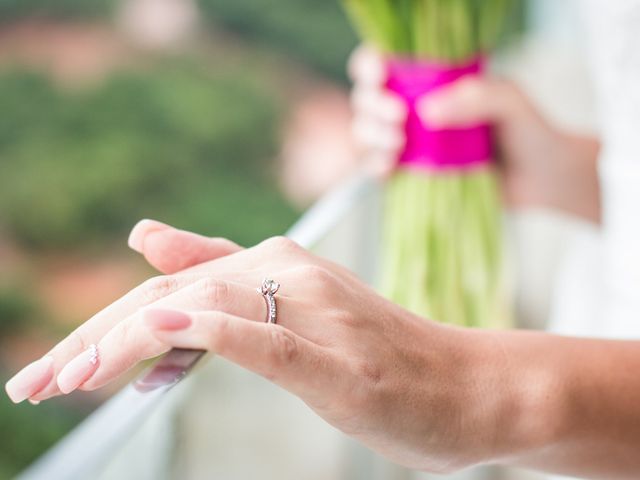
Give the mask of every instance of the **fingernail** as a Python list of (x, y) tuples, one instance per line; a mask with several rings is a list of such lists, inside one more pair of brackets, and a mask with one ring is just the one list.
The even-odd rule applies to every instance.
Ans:
[(145, 237), (150, 233), (154, 231), (158, 231), (170, 228), (170, 226), (154, 220), (147, 219), (143, 219), (134, 226), (128, 238), (128, 246), (136, 252), (143, 253)]
[(6, 383), (5, 389), (9, 397), (14, 403), (18, 403), (37, 393), (45, 387), (51, 380), (53, 376), (53, 357), (48, 355), (30, 364), (25, 367)]
[(148, 308), (143, 311), (143, 318), (145, 323), (152, 329), (165, 330), (180, 330), (188, 328), (191, 325), (192, 321), (189, 315), (181, 311), (166, 309)]
[(70, 361), (57, 376), (57, 385), (61, 392), (67, 394), (75, 390), (93, 375), (99, 366), (99, 353), (96, 345), (92, 344), (83, 352)]

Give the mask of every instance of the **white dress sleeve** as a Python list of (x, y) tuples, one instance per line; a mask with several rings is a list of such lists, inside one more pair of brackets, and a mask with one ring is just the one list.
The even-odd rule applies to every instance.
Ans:
[(585, 18), (589, 32), (593, 63), (593, 74), (598, 95), (601, 135), (603, 146), (599, 165), (603, 205), (602, 250), (601, 335), (609, 337), (640, 338), (640, 0), (588, 0)]

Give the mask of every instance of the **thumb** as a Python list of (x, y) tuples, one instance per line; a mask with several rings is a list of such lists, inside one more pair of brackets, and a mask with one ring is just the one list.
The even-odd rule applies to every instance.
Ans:
[(172, 274), (201, 263), (235, 253), (243, 249), (229, 240), (221, 238), (210, 238), (186, 231), (177, 229), (160, 222), (145, 219), (137, 223), (131, 231), (128, 242), (130, 248), (142, 254), (151, 265), (165, 274)]
[(528, 100), (513, 83), (503, 80), (492, 78), (483, 78), (475, 76), (466, 76), (453, 83), (424, 96), (417, 105), (418, 112), (425, 123), (435, 128), (466, 127), (483, 123), (490, 123), (499, 124), (516, 120), (529, 110)]

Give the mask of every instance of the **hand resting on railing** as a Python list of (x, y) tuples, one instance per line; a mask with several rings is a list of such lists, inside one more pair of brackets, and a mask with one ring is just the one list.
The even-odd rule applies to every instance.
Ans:
[[(209, 239), (147, 221), (136, 226), (129, 243), (166, 274), (149, 280), (83, 324), (43, 358), (26, 367), (7, 383), (7, 392), (14, 401), (42, 400), (65, 392), (98, 389), (143, 359), (154, 357), (174, 347), (212, 351), (271, 380), (296, 395), (332, 425), (393, 460), (413, 468), (443, 472), (481, 463), (500, 462), (590, 477), (633, 478), (640, 469), (637, 446), (640, 442), (640, 375), (640, 343), (573, 339), (528, 332), (480, 331), (449, 327), (418, 317), (384, 299), (343, 268), (311, 254), (287, 238), (273, 238), (247, 250), (223, 239)], [(282, 284), (276, 295), (277, 324), (266, 323), (265, 297), (255, 290), (267, 276)]]

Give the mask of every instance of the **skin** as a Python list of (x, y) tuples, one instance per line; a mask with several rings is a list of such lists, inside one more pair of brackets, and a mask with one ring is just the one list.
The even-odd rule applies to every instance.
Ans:
[[(246, 250), (225, 239), (204, 237), (145, 220), (133, 229), (129, 245), (165, 274), (149, 280), (86, 322), (38, 361), (26, 367), (6, 384), (11, 399), (40, 401), (76, 389), (93, 390), (108, 383), (141, 360), (162, 354), (172, 347), (208, 349), (267, 378), (300, 397), (325, 420), (388, 458), (411, 468), (446, 473), (483, 462), (507, 464), (590, 478), (637, 478), (640, 467), (640, 374), (640, 342), (577, 339), (532, 332), (482, 331), (450, 327), (423, 319), (385, 300), (343, 268), (315, 256), (285, 238), (273, 238)], [(595, 141), (558, 132), (545, 123), (513, 87), (500, 82), (465, 79), (442, 93), (442, 100), (425, 100), (424, 115), (448, 125), (493, 120), (504, 157), (504, 192), (515, 206), (548, 205), (597, 221), (599, 215), (595, 160), (598, 147)], [(370, 71), (357, 86), (353, 97), (357, 113), (354, 127), (375, 170), (384, 175), (385, 163), (402, 148), (401, 126), (404, 112), (391, 96), (380, 97), (382, 81), (376, 78), (376, 57), (369, 56)], [(279, 281), (277, 325), (265, 324), (266, 305), (255, 289), (267, 275)], [(99, 358), (93, 365), (90, 360), (90, 344), (96, 344)], [(481, 99), (491, 92), (492, 102)]]
[[(206, 258), (214, 258), (176, 273), (156, 277), (137, 288), (86, 322), (49, 352), (50, 373), (27, 368), (8, 383), (7, 391), (17, 401), (15, 385), (34, 385), (28, 396), (39, 401), (60, 394), (61, 371), (79, 358), (89, 368), (86, 345), (97, 344), (100, 359), (78, 388), (89, 391), (103, 386), (143, 359), (157, 356), (172, 347), (208, 349), (271, 380), (304, 400), (311, 408), (331, 424), (394, 461), (409, 467), (434, 472), (447, 472), (482, 463), (503, 463), (592, 478), (635, 478), (640, 470), (640, 408), (640, 343), (563, 338), (540, 333), (487, 331), (455, 328), (425, 320), (385, 300), (343, 268), (315, 256), (285, 238), (274, 238), (245, 250), (223, 239), (210, 239), (145, 220), (133, 230), (131, 244), (153, 264), (169, 273)], [(278, 325), (265, 324), (266, 304), (254, 288), (269, 274), (283, 285), (277, 295)]]
[[(435, 128), (458, 128), (481, 123), (492, 124), (500, 160), (499, 164), (505, 200), (512, 208), (541, 207), (553, 208), (597, 223), (600, 218), (600, 199), (597, 170), (597, 159), (600, 146), (597, 139), (560, 130), (543, 118), (525, 95), (511, 82), (501, 79), (469, 76), (424, 97), (419, 101), (418, 110), (424, 122)], [(384, 88), (385, 70), (382, 58), (372, 48), (360, 47), (352, 56), (349, 69), (354, 85), (352, 99), (354, 136), (370, 170), (381, 177), (389, 175), (404, 144), (403, 124), (406, 116), (406, 109), (400, 99)]]

